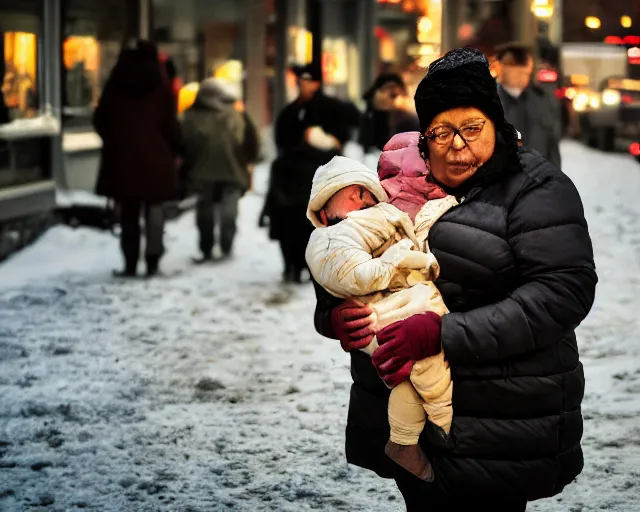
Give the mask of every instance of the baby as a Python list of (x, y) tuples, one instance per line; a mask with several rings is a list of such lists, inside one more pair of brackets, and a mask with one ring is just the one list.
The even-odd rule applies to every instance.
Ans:
[[(317, 170), (314, 178), (307, 216), (316, 227), (306, 249), (306, 260), (313, 278), (332, 295), (342, 298), (355, 298), (370, 305), (373, 311), (371, 329), (376, 332), (391, 324), (417, 314), (430, 311), (442, 316), (448, 312), (440, 294), (432, 281), (438, 277), (439, 267), (427, 244), (429, 230), (436, 220), (457, 203), (456, 199), (426, 182), (426, 171), (412, 177), (393, 175), (386, 184), (388, 190), (399, 190), (395, 198), (399, 204), (410, 203), (409, 208), (415, 219), (391, 204), (376, 172), (353, 160), (338, 156)], [(393, 388), (389, 401), (390, 438), (386, 448), (387, 455), (400, 465), (423, 480), (433, 481), (431, 466), (417, 442), (427, 418), (448, 434), (452, 418), (451, 396), (452, 388), (449, 367), (442, 352), (437, 355), (414, 363), (410, 379)], [(323, 209), (329, 200), (345, 190), (349, 193), (371, 194), (378, 203), (368, 208), (345, 212), (344, 219), (328, 219)], [(378, 346), (375, 337), (370, 345), (362, 350), (371, 356)], [(410, 188), (411, 182), (417, 187), (414, 194), (402, 195)]]

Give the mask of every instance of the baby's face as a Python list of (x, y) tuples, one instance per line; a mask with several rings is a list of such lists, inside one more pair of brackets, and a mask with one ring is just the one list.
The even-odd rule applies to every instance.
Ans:
[(327, 203), (321, 213), (321, 218), (326, 220), (325, 224), (334, 224), (346, 218), (348, 213), (368, 208), (377, 204), (377, 200), (369, 190), (362, 186), (358, 185), (350, 185), (336, 193)]

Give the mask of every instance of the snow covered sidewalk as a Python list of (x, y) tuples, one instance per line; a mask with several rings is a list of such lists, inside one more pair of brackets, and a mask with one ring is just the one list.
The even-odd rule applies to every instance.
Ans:
[[(311, 324), (315, 298), (311, 285), (294, 288), (281, 287), (279, 250), (256, 225), (263, 197), (252, 193), (243, 198), (235, 260), (194, 268), (189, 258), (197, 253), (193, 216), (187, 215), (167, 227), (168, 254), (162, 265), (168, 276), (149, 281), (115, 281), (109, 272), (121, 264), (116, 240), (110, 234), (59, 227), (0, 267), (0, 510), (199, 511), (226, 510), (303, 510), (394, 511), (405, 510), (395, 485), (344, 463), (343, 446), (350, 378), (347, 357), (336, 342), (317, 336)], [(563, 145), (564, 168), (581, 190), (594, 243), (600, 281), (596, 306), (579, 333), (587, 378), (584, 473), (559, 497), (530, 505), (529, 510), (549, 512), (611, 510), (640, 512), (640, 345), (637, 341), (640, 280), (640, 167), (631, 158), (601, 154), (570, 142)], [(264, 170), (256, 189), (264, 191)]]

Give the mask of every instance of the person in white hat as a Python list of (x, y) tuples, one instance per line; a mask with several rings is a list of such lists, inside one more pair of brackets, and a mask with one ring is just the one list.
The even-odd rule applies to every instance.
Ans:
[[(413, 315), (429, 312), (440, 317), (448, 312), (443, 300), (432, 281), (437, 277), (439, 269), (436, 259), (428, 250), (426, 239), (430, 226), (457, 201), (450, 196), (426, 202), (416, 216), (416, 230), (410, 216), (390, 204), (376, 172), (352, 159), (336, 156), (327, 164), (318, 168), (314, 177), (307, 215), (315, 227), (306, 250), (306, 260), (313, 279), (329, 293), (340, 298), (357, 298), (361, 303), (370, 305), (373, 311), (372, 333)], [(439, 350), (440, 354), (413, 363), (410, 381), (405, 381), (394, 388), (389, 401), (389, 416), (391, 433), (386, 452), (394, 461), (423, 480), (432, 481), (433, 475), (428, 459), (417, 443), (427, 417), (447, 434), (452, 421), (451, 398), (452, 388), (448, 364)], [(360, 349), (371, 356), (379, 346), (373, 333)]]

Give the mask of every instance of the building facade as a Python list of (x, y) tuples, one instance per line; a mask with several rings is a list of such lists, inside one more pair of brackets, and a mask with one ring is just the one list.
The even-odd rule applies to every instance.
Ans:
[[(0, 113), (0, 240), (15, 238), (15, 225), (30, 217), (49, 216), (56, 205), (63, 206), (74, 201), (72, 191), (93, 192), (97, 175), (101, 142), (92, 127), (92, 115), (106, 81), (124, 43), (133, 37), (156, 41), (163, 57), (173, 60), (186, 91), (205, 77), (218, 76), (235, 83), (257, 125), (268, 127), (282, 107), (296, 96), (295, 78), (290, 71), (291, 65), (322, 61), (324, 86), (327, 92), (362, 105), (362, 95), (378, 73), (387, 69), (391, 59), (403, 74), (420, 79), (429, 63), (441, 50), (443, 12), (439, 0), (403, 3), (399, 7), (375, 0), (0, 0), (0, 72), (3, 104)], [(0, 241), (0, 258), (8, 251)]]
[(26, 243), (51, 221), (51, 213), (56, 205), (56, 190), (67, 185), (74, 172), (74, 165), (87, 149), (94, 154), (99, 147), (99, 140), (91, 130), (91, 117), (102, 87), (124, 40), (139, 33), (139, 3), (125, 0), (0, 0), (0, 75), (2, 86), (2, 104), (0, 112), (0, 258)]

